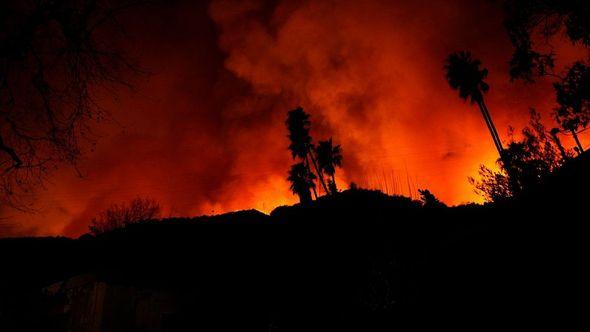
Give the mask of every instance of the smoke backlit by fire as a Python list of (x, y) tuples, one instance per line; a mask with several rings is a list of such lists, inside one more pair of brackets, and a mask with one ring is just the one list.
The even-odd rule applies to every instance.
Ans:
[(554, 106), (550, 81), (529, 85), (510, 81), (507, 74), (511, 48), (503, 28), (501, 8), (497, 2), (460, 0), (448, 1), (300, 1), (216, 0), (206, 5), (184, 0), (158, 8), (151, 7), (129, 17), (129, 50), (151, 74), (138, 82), (134, 92), (121, 92), (116, 102), (105, 97), (105, 104), (117, 122), (99, 125), (100, 139), (95, 151), (88, 153), (80, 166), (84, 177), (79, 179), (71, 169), (59, 169), (40, 194), (35, 215), (5, 212), (20, 228), (20, 234), (61, 234), (76, 236), (86, 231), (91, 217), (110, 204), (140, 196), (156, 198), (165, 209), (165, 215), (198, 215), (253, 208), (268, 212), (277, 206), (296, 202), (284, 178), (291, 162), (284, 124), (286, 112), (299, 105), (312, 115), (313, 136), (316, 140), (331, 137), (344, 149), (344, 166), (337, 179), (343, 189), (352, 181), (360, 185), (414, 196), (417, 188), (428, 188), (449, 205), (479, 200), (466, 178), (476, 175), (479, 164), (493, 165), (497, 155), (477, 108), (461, 100), (446, 84), (441, 67), (448, 53), (468, 48), (490, 71), (487, 103), (503, 139), (509, 125), (519, 128), (525, 124), (530, 106), (546, 114)]

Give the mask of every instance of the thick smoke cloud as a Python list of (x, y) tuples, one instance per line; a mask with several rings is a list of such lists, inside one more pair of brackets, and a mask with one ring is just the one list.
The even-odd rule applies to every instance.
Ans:
[(331, 137), (344, 148), (344, 167), (338, 179), (342, 188), (352, 181), (364, 186), (385, 188), (384, 179), (388, 179), (388, 190), (408, 195), (408, 188), (427, 187), (449, 204), (477, 200), (466, 178), (475, 175), (480, 163), (492, 164), (496, 156), (492, 142), (477, 109), (461, 101), (447, 86), (442, 73), (443, 59), (452, 51), (470, 49), (490, 69), (488, 105), (503, 138), (509, 124), (518, 128), (524, 124), (530, 105), (546, 112), (552, 108), (551, 85), (543, 81), (532, 87), (509, 82), (506, 71), (511, 49), (502, 27), (501, 9), (497, 2), (461, 0), (451, 1), (281, 1), (215, 0), (210, 3), (182, 1), (146, 8), (123, 19), (131, 39), (125, 45), (151, 75), (137, 80), (134, 92), (121, 91), (114, 102), (106, 95), (103, 102), (115, 121), (98, 125), (99, 142), (80, 167), (84, 177), (78, 178), (72, 170), (60, 168), (39, 196), (36, 215), (4, 213), (15, 226), (28, 233), (78, 235), (86, 231), (90, 218), (110, 204), (146, 195), (159, 201), (169, 215), (208, 214), (253, 207), (268, 212), (275, 206), (295, 202), (284, 179), (291, 161), (284, 126), (285, 112), (301, 104), (312, 116), (315, 140)]
[(497, 3), (482, 1), (410, 1), (402, 3), (387, 1), (284, 1), (270, 4), (262, 1), (215, 1), (210, 8), (211, 16), (220, 28), (220, 46), (227, 55), (225, 66), (237, 76), (250, 83), (259, 96), (276, 96), (305, 106), (314, 116), (318, 137), (332, 135), (344, 145), (346, 163), (344, 179), (358, 182), (363, 185), (384, 187), (389, 179), (396, 178), (401, 191), (406, 194), (416, 186), (429, 187), (446, 201), (453, 204), (476, 199), (465, 178), (475, 173), (480, 162), (492, 163), (496, 157), (486, 130), (476, 109), (464, 103), (448, 88), (442, 73), (443, 60), (452, 51), (469, 49), (482, 59), (492, 73), (490, 80), (493, 90), (488, 101), (500, 129), (509, 125), (521, 126), (529, 107), (540, 101), (547, 102), (547, 85), (537, 87), (537, 91), (518, 92), (523, 86), (510, 84), (506, 74), (511, 48), (503, 31), (501, 9)]

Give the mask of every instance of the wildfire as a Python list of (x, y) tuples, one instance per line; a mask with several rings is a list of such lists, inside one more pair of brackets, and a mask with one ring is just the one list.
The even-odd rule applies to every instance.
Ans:
[(478, 109), (458, 98), (445, 82), (442, 67), (448, 53), (464, 49), (473, 50), (490, 71), (488, 82), (491, 88), (485, 99), (503, 140), (509, 125), (519, 128), (527, 122), (529, 106), (547, 114), (553, 107), (554, 99), (550, 82), (540, 82), (533, 86), (508, 80), (508, 61), (512, 50), (502, 26), (502, 14), (499, 4), (485, 1), (345, 1), (281, 1), (274, 5), (261, 1), (213, 1), (209, 6), (191, 3), (147, 9), (145, 14), (126, 18), (132, 40), (128, 46), (151, 75), (137, 82), (135, 92), (121, 92), (115, 102), (105, 95), (104, 104), (117, 122), (98, 127), (99, 143), (79, 166), (85, 176), (81, 179), (69, 169), (59, 169), (40, 194), (37, 215), (9, 213), (22, 227), (24, 233), (77, 235), (86, 232), (91, 217), (111, 203), (149, 196), (162, 204), (164, 216), (207, 214), (251, 208), (269, 212), (277, 206), (297, 202), (286, 180), (291, 161), (284, 123), (286, 112), (301, 104), (311, 115), (313, 137), (331, 137), (343, 147), (343, 166), (336, 178), (342, 190), (351, 182), (395, 194), (416, 195), (417, 189), (427, 188), (448, 205), (480, 200), (466, 178), (476, 175), (480, 164), (494, 165), (497, 154)]

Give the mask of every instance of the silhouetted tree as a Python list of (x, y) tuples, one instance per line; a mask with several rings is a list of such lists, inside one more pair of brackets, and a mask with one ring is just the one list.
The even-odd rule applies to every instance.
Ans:
[(437, 198), (427, 189), (418, 189), (419, 194), (420, 194), (423, 207), (428, 208), (443, 208), (447, 206)]
[(538, 76), (546, 76), (557, 78), (558, 82), (554, 84), (557, 94), (557, 99), (559, 106), (556, 110), (556, 120), (564, 131), (571, 133), (576, 144), (576, 151), (581, 154), (583, 149), (578, 137), (578, 129), (587, 127), (588, 121), (588, 116), (584, 110), (583, 100), (589, 98), (588, 91), (588, 68), (580, 61), (576, 62), (569, 70), (565, 77), (555, 73), (555, 49), (550, 39), (557, 35), (566, 37), (573, 44), (590, 47), (590, 2), (582, 0), (552, 0), (536, 1), (506, 0), (506, 18), (504, 23), (511, 41), (514, 47), (514, 52), (511, 60), (510, 73), (512, 79), (523, 79), (531, 83)]
[(531, 119), (528, 126), (522, 130), (522, 139), (518, 141), (512, 139), (505, 150), (503, 158), (498, 160), (500, 171), (494, 171), (482, 165), (479, 174), (480, 180), (469, 179), (476, 189), (487, 201), (499, 201), (519, 194), (537, 185), (550, 173), (559, 167), (563, 161), (541, 122), (540, 116), (535, 110), (531, 110)]
[(129, 84), (122, 79), (124, 72), (137, 71), (121, 54), (113, 42), (101, 42), (99, 36), (113, 38), (121, 27), (115, 20), (121, 11), (137, 3), (133, 1), (81, 0), (38, 0), (34, 1), (0, 1), (0, 168), (0, 200), (15, 206), (21, 206), (17, 194), (22, 193), (30, 194), (42, 182), (47, 172), (62, 163), (74, 164), (82, 152), (83, 141), (93, 141), (87, 121), (104, 117), (104, 113), (98, 105), (95, 95), (99, 88), (112, 88), (113, 84)]
[(306, 159), (308, 155), (312, 140), (311, 136), (309, 132), (311, 123), (309, 119), (309, 115), (300, 107), (288, 112), (286, 123), (289, 134), (288, 135), (290, 141), (289, 150), (291, 151), (293, 159), (297, 158)]
[[(553, 73), (555, 53), (553, 47), (549, 41), (551, 37), (563, 31), (572, 43), (590, 47), (590, 4), (584, 0), (545, 0), (541, 1), (527, 0), (505, 0), (506, 18), (504, 24), (514, 48), (514, 52), (510, 64), (510, 74), (513, 79), (522, 79), (533, 82), (535, 76), (557, 76)], [(540, 42), (546, 51), (541, 51), (539, 47), (536, 47), (535, 42)]]
[(558, 82), (554, 84), (558, 106), (555, 111), (557, 121), (563, 129), (571, 133), (576, 143), (577, 149), (580, 154), (584, 151), (583, 147), (579, 140), (577, 133), (580, 129), (586, 128), (590, 122), (590, 68), (581, 62), (576, 62), (568, 71), (566, 76)]
[(550, 132), (550, 134), (554, 141), (562, 157), (562, 162), (566, 162), (570, 157), (563, 146), (560, 139), (559, 140), (558, 134), (560, 133), (560, 129), (558, 128), (552, 128)]
[(291, 184), (290, 187), (293, 193), (298, 195), (301, 203), (303, 204), (307, 204), (311, 202), (311, 194), (310, 190), (316, 187), (314, 181), (316, 178), (315, 176), (304, 163), (295, 163), (291, 168), (289, 172), (288, 180)]
[[(289, 134), (288, 135), (290, 141), (289, 150), (291, 151), (293, 159), (298, 158), (303, 159), (311, 174), (310, 163), (310, 159), (313, 165), (321, 183), (326, 193), (329, 192), (317, 163), (313, 154), (314, 148), (310, 132), (310, 127), (311, 123), (309, 119), (310, 116), (300, 107), (288, 112), (286, 123)], [(313, 189), (317, 199), (317, 193), (314, 185)]]
[(498, 171), (495, 171), (481, 164), (479, 171), (479, 175), (478, 180), (472, 177), (468, 178), (469, 182), (474, 186), (474, 191), (488, 202), (500, 202), (512, 197), (512, 190), (506, 173), (502, 168)]
[(495, 145), (501, 158), (503, 154), (503, 148), (498, 134), (485, 103), (483, 94), (489, 90), (489, 85), (484, 81), (488, 73), (487, 69), (480, 69), (481, 63), (478, 59), (473, 59), (470, 52), (464, 51), (449, 54), (444, 67), (446, 78), (451, 88), (459, 91), (459, 96), (465, 100), (470, 99), (471, 103), (476, 103), (479, 107), (489, 130), (492, 136)]
[(319, 141), (315, 151), (316, 152), (319, 169), (331, 178), (329, 181), (329, 188), (331, 193), (334, 194), (338, 192), (335, 177), (336, 167), (342, 167), (342, 150), (340, 145), (333, 145), (332, 138), (325, 141)]
[(147, 198), (137, 198), (126, 204), (114, 204), (112, 205), (104, 211), (100, 212), (91, 222), (89, 228), (90, 232), (95, 235), (101, 234), (115, 229), (122, 228), (134, 223), (151, 220), (158, 218), (161, 210), (160, 206), (155, 200)]

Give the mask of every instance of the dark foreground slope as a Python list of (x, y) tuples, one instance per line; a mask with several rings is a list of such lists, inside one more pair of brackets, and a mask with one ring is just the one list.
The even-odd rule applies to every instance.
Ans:
[(564, 327), (585, 321), (585, 307), (578, 302), (587, 298), (587, 218), (589, 156), (585, 155), (517, 201), (500, 206), (466, 206), (450, 208), (428, 209), (407, 198), (387, 196), (375, 191), (350, 190), (333, 197), (325, 197), (308, 207), (297, 206), (277, 208), (270, 216), (254, 211), (245, 211), (220, 216), (189, 219), (174, 219), (143, 223), (97, 237), (86, 237), (76, 240), (57, 238), (6, 239), (0, 241), (3, 258), (0, 280), (0, 331), (62, 331), (72, 326), (72, 306), (55, 314), (56, 302), (69, 300), (46, 292), (46, 286), (88, 274), (119, 292), (118, 302), (109, 303), (119, 314), (106, 321), (104, 317), (96, 331), (141, 331), (136, 308), (125, 295), (132, 290), (164, 290), (175, 303), (158, 330), (179, 331), (335, 331), (339, 330), (388, 331), (396, 328), (458, 326), (477, 330), (487, 327)]

